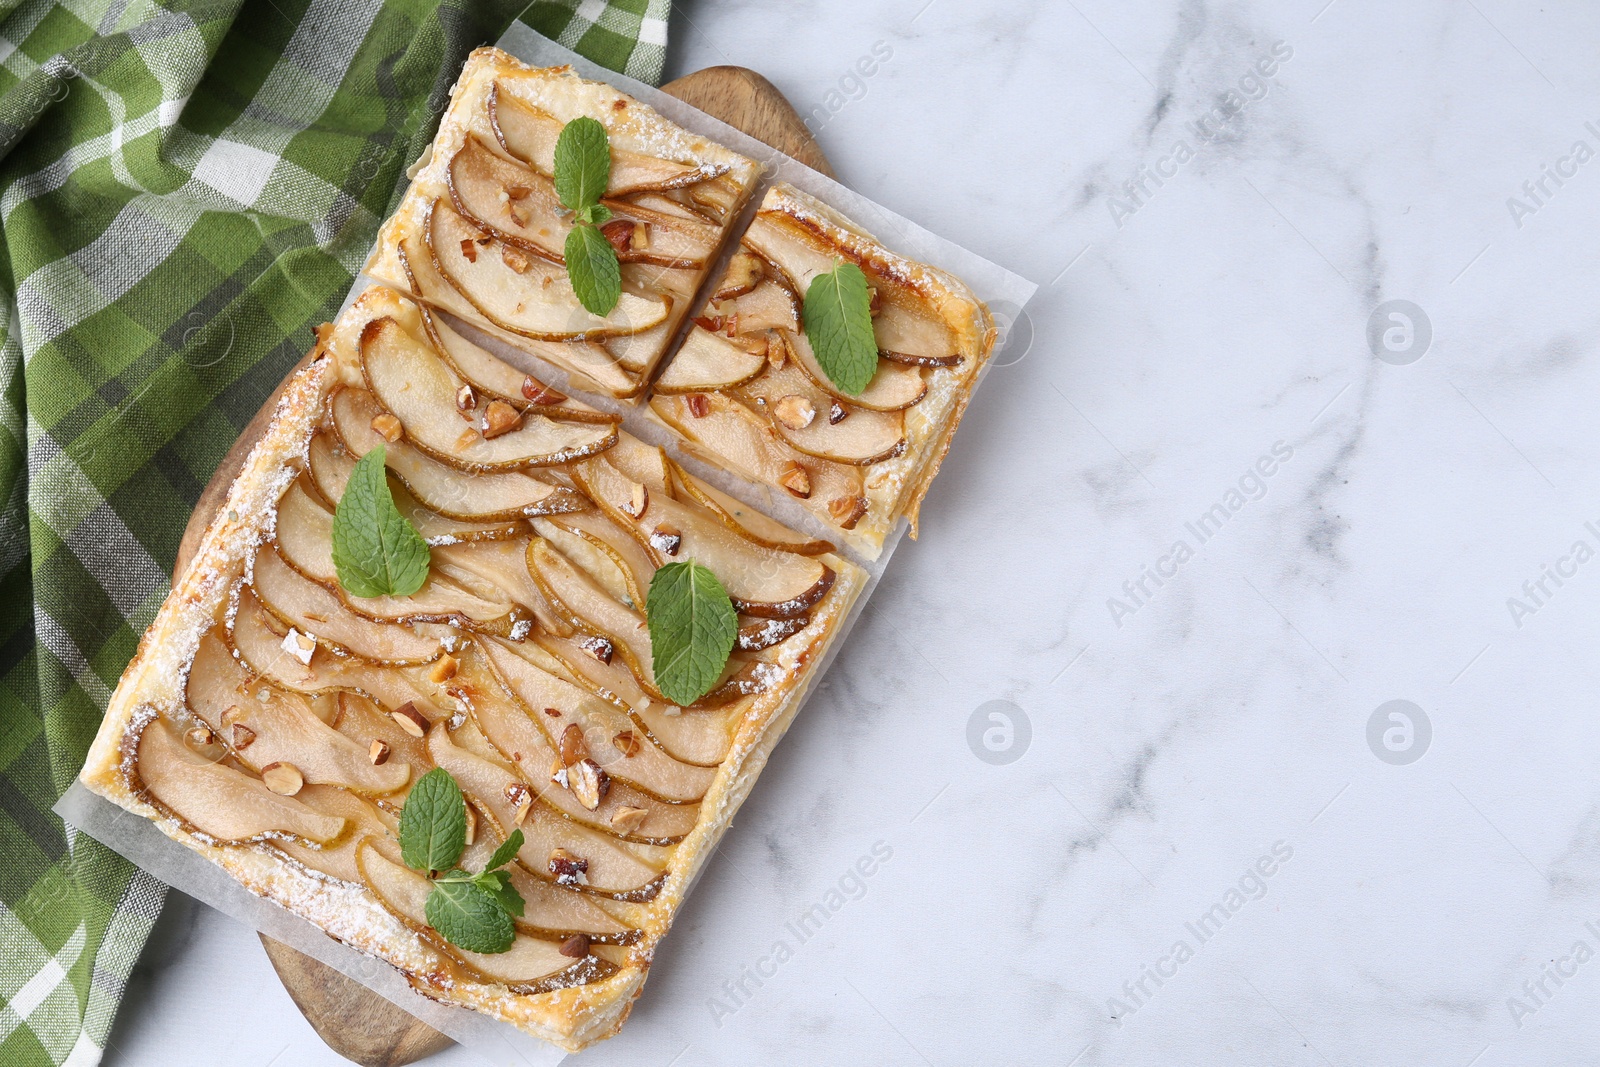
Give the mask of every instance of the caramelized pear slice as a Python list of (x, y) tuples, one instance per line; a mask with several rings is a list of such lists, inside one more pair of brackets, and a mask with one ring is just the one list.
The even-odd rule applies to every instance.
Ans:
[[(600, 580), (615, 597), (636, 608), (644, 604), (657, 564), (628, 531), (621, 529), (598, 512), (590, 511), (567, 516), (541, 520), (536, 525), (536, 531), (555, 543), (560, 535), (551, 531), (563, 532), (582, 540), (591, 550), (592, 561), (581, 559), (566, 545), (560, 546), (562, 551)], [(616, 574), (616, 586), (604, 576), (608, 572)]]
[(464, 572), (501, 590), (515, 602), (533, 614), (540, 627), (551, 632), (569, 634), (571, 629), (530, 576), (526, 561), (527, 542), (523, 540), (511, 541), (481, 542), (442, 547), (435, 550), (435, 565), (447, 574)]
[[(486, 600), (432, 573), (414, 595), (399, 597), (356, 597), (340, 592), (350, 609), (363, 616), (380, 621), (436, 621), (453, 620), (472, 624), (503, 623), (511, 608), (510, 602)], [(331, 547), (333, 515), (310, 497), (298, 480), (280, 501), (276, 522), (276, 542), (283, 559), (303, 576), (331, 587), (337, 587), (338, 578)], [(504, 633), (506, 624), (495, 627)]]
[[(628, 774), (648, 743), (640, 737), (638, 728), (622, 714), (620, 723), (596, 723), (585, 734), (585, 751), (611, 776), (610, 788), (595, 810), (588, 809), (568, 787), (545, 781), (556, 767), (559, 732), (551, 737), (538, 720), (543, 718), (561, 732), (569, 719), (550, 717), (541, 709), (530, 709), (510, 696), (495, 677), (486, 674), (473, 693), (473, 713), (478, 726), (498, 754), (538, 784), (541, 798), (566, 816), (606, 832), (659, 843), (683, 837), (695, 827), (699, 811), (698, 804), (667, 804), (628, 786)], [(625, 832), (613, 828), (611, 819), (627, 806), (645, 810), (643, 822)], [(624, 745), (636, 755), (626, 759), (612, 740), (625, 732)], [(502, 650), (499, 655), (527, 662)], [(636, 746), (626, 743), (638, 738)]]
[(382, 668), (333, 652), (319, 643), (306, 664), (283, 648), (288, 629), (261, 607), (249, 587), (242, 587), (231, 636), (235, 649), (248, 667), (276, 685), (308, 694), (340, 689), (359, 690), (376, 698), (386, 707), (395, 708), (410, 702), (432, 721), (450, 715), (432, 683), (425, 683), (418, 674), (427, 668)]
[[(562, 939), (562, 935), (581, 932), (610, 944), (628, 944), (636, 940), (639, 933), (619, 921), (589, 895), (532, 877), (518, 862), (505, 866), (512, 887), (523, 897), (524, 915), (512, 917), (517, 930)], [(463, 852), (461, 863), (467, 870), (482, 870), (501, 840), (487, 830), (482, 830)]]
[[(336, 731), (314, 713), (302, 695), (254, 683), (224, 643), (212, 634), (201, 639), (190, 669), (186, 691), (190, 709), (229, 745), (237, 760), (256, 772), (273, 763), (289, 763), (299, 770), (307, 783), (337, 785), (370, 795), (385, 795), (403, 788), (410, 779), (410, 768), (403, 763), (374, 766), (365, 747)], [(240, 744), (239, 737), (249, 737), (248, 743)]]
[(684, 343), (655, 384), (655, 391), (666, 394), (709, 392), (743, 385), (760, 375), (767, 365), (765, 357), (746, 351), (724, 337), (695, 325), (690, 331)]
[(645, 295), (624, 291), (614, 309), (605, 316), (594, 315), (581, 305), (564, 268), (498, 242), (456, 211), (453, 206), (441, 200), (432, 204), (426, 238), (435, 270), (487, 320), (512, 333), (540, 340), (561, 341), (641, 332), (661, 324), (670, 313), (673, 301), (662, 295)]
[(579, 375), (600, 391), (618, 397), (632, 396), (642, 384), (623, 369), (603, 347), (591, 341), (550, 341), (523, 336), (501, 328), (486, 318), (440, 274), (422, 232), (409, 234), (395, 251), (404, 279), (386, 279), (406, 289), (418, 299), (463, 318), (537, 357), (544, 358)]
[(531, 726), (535, 716), (540, 727), (557, 740), (569, 725), (576, 724), (586, 739), (591, 756), (613, 777), (625, 780), (662, 799), (679, 803), (699, 800), (711, 786), (717, 770), (713, 767), (692, 766), (673, 759), (651, 743), (641, 743), (632, 757), (625, 757), (607, 741), (619, 734), (637, 730), (627, 715), (543, 670), (491, 639), (481, 645), (486, 660), (505, 689), (516, 698)]
[(527, 557), (529, 572), (555, 610), (575, 629), (609, 641), (613, 653), (622, 656), (640, 684), (657, 699), (663, 699), (654, 683), (651, 643), (644, 616), (615, 600), (591, 578), (558, 552), (545, 539), (536, 537), (529, 542)]
[(651, 499), (637, 518), (628, 513), (633, 483), (601, 458), (582, 462), (573, 473), (587, 494), (617, 523), (630, 525), (636, 536), (662, 564), (668, 560), (649, 542), (652, 532), (663, 523), (673, 528), (681, 539), (675, 559), (694, 559), (714, 572), (741, 612), (768, 618), (789, 618), (803, 613), (826, 593), (834, 581), (835, 573), (819, 561), (795, 553), (772, 549), (745, 539), (724, 524), (695, 507), (666, 497)]
[[(391, 479), (391, 490), (398, 510), (407, 518), (430, 545), (507, 538), (526, 532), (526, 526), (520, 522), (476, 522), (463, 519), (452, 519), (425, 507), (413, 497), (403, 484)], [(312, 438), (308, 452), (308, 469), (318, 493), (327, 501), (337, 502), (341, 497), (356, 460), (327, 434), (319, 432)]]
[[(665, 861), (651, 863), (641, 856), (666, 854), (648, 845), (626, 845), (615, 838), (570, 821), (537, 799), (543, 786), (532, 785), (497, 762), (483, 758), (454, 743), (443, 728), (436, 726), (428, 735), (428, 748), (436, 764), (450, 772), (466, 795), (494, 821), (503, 838), (514, 829), (522, 829), (525, 840), (518, 854), (519, 861), (535, 875), (550, 880), (549, 858), (553, 850), (560, 847), (588, 861), (587, 880), (592, 887), (609, 892), (624, 892), (644, 887), (660, 873)], [(510, 797), (533, 796), (533, 802), (522, 808), (522, 821), (518, 821), (519, 803)]]
[(914, 405), (926, 394), (927, 384), (918, 368), (880, 359), (875, 374), (861, 393), (853, 396), (844, 393), (832, 384), (818, 362), (804, 333), (789, 335), (788, 341), (800, 367), (817, 387), (855, 408), (864, 408), (874, 411), (899, 411)]
[(773, 279), (765, 279), (745, 294), (717, 301), (713, 306), (712, 313), (718, 319), (722, 320), (733, 334), (741, 335), (758, 334), (770, 329), (783, 329), (795, 334), (801, 330), (800, 301), (785, 285)]
[(307, 635), (330, 642), (355, 655), (377, 663), (414, 664), (434, 660), (448, 643), (454, 645), (458, 635), (452, 628), (436, 624), (399, 625), (378, 623), (364, 618), (347, 609), (337, 595), (330, 590), (301, 576), (268, 546), (256, 554), (251, 583), (258, 599), (270, 612)]
[(524, 415), (515, 428), (493, 437), (485, 437), (481, 415), (471, 425), (462, 418), (457, 403), (463, 384), (431, 349), (415, 340), (392, 319), (380, 318), (367, 323), (361, 334), (361, 358), (366, 380), (377, 402), (400, 419), (412, 444), (435, 458), (467, 471), (492, 471), (558, 464), (602, 451), (616, 442), (614, 425), (554, 421), (535, 414)]
[(525, 517), (581, 510), (586, 506), (580, 496), (563, 486), (553, 485), (522, 471), (493, 472), (468, 475), (411, 447), (404, 439), (387, 443), (372, 427), (373, 420), (384, 412), (368, 391), (343, 387), (330, 398), (329, 409), (334, 429), (349, 452), (358, 457), (380, 444), (385, 446), (385, 464), (424, 505), (447, 517), (479, 522), (510, 521)]
[[(545, 175), (553, 175), (555, 146), (563, 124), (550, 114), (516, 99), (511, 93), (502, 93), (497, 83), (490, 90), (487, 103), (489, 119), (497, 139), (504, 150)], [(647, 190), (655, 191), (687, 187), (716, 177), (726, 172), (726, 164), (688, 165), (627, 150), (613, 145), (608, 195), (620, 196)]]
[(836, 546), (826, 540), (807, 538), (752, 507), (691, 475), (676, 463), (671, 463), (675, 483), (686, 497), (710, 512), (736, 533), (762, 546), (807, 555), (818, 555), (834, 551)]
[(963, 361), (954, 334), (945, 323), (936, 319), (919, 307), (912, 298), (889, 287), (881, 287), (882, 297), (878, 314), (874, 319), (874, 331), (881, 355), (886, 359), (903, 364), (933, 367), (949, 367), (958, 365)]
[(319, 844), (334, 841), (345, 827), (345, 819), (316, 812), (294, 799), (271, 792), (259, 780), (223, 764), (210, 762), (188, 748), (175, 736), (164, 720), (154, 719), (143, 728), (137, 744), (137, 776), (150, 796), (193, 828), (217, 842), (232, 843), (259, 839), (268, 834), (288, 834)]
[(779, 433), (794, 449), (815, 457), (857, 466), (867, 466), (902, 455), (906, 447), (903, 414), (844, 407), (845, 417), (836, 423), (828, 416), (833, 398), (821, 389), (798, 367), (788, 365), (772, 370), (742, 387), (739, 392), (757, 409), (766, 413)]
[(387, 709), (366, 696), (355, 692), (341, 692), (337, 695), (339, 714), (335, 728), (359, 747), (371, 759), (373, 741), (380, 741), (386, 746), (383, 756), (385, 766), (392, 764), (411, 765), (415, 777), (419, 777), (432, 766), (424, 742), (400, 726)]
[[(483, 978), (520, 990), (540, 984), (587, 962), (562, 955), (558, 942), (518, 934), (507, 952), (491, 954), (475, 953), (449, 944), (427, 924), (425, 906), (433, 886), (424, 876), (387, 858), (367, 839), (357, 846), (356, 861), (363, 880), (385, 907), (413, 928), (430, 933), (437, 943)], [(600, 961), (590, 963), (598, 973)]]
[(359, 885), (365, 883), (355, 860), (358, 847), (364, 839), (394, 863), (401, 862), (396, 820), (377, 806), (345, 790), (329, 785), (305, 785), (294, 798), (322, 814), (346, 819), (346, 830), (335, 843), (318, 848), (309, 847), (297, 841), (274, 841), (274, 846), (308, 868), (348, 883)]

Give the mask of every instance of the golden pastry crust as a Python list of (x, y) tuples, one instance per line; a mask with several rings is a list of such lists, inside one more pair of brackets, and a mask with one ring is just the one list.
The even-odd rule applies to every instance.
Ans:
[(131, 770), (139, 734), (157, 715), (178, 721), (185, 713), (187, 679), (202, 639), (226, 613), (254, 555), (272, 540), (280, 499), (300, 474), (330, 393), (361, 379), (354, 353), (367, 324), (387, 317), (419, 337), (417, 308), (391, 291), (373, 287), (323, 333), (319, 355), (296, 375), (206, 533), (192, 564), (179, 578), (118, 684), (81, 776), (89, 789), (156, 823), (168, 836), (220, 865), (246, 888), (306, 918), (340, 941), (402, 969), (420, 993), (498, 1017), (565, 1049), (576, 1050), (617, 1032), (645, 980), (657, 942), (665, 935), (682, 899), (784, 733), (815, 676), (814, 668), (865, 584), (865, 573), (833, 555), (820, 557), (838, 577), (812, 609), (806, 626), (781, 644), (782, 679), (746, 706), (689, 833), (670, 848), (666, 875), (652, 900), (628, 906), (628, 924), (642, 932), (613, 974), (590, 983), (526, 994), (441, 967), (440, 948), (395, 915), (366, 887), (328, 878), (293, 861), (267, 843), (217, 844), (150, 800)]
[[(860, 226), (817, 199), (792, 186), (782, 183), (769, 189), (758, 208), (757, 223), (774, 222), (828, 260), (854, 262), (862, 268), (874, 288), (895, 289), (946, 330), (955, 365), (926, 365), (918, 369), (927, 388), (921, 398), (903, 409), (903, 448), (885, 458), (857, 465), (865, 507), (848, 526), (828, 509), (828, 501), (814, 493), (801, 501), (845, 541), (874, 559), (901, 516), (907, 517), (915, 539), (920, 506), (950, 444), (981, 371), (991, 355), (997, 335), (988, 307), (963, 282), (943, 270), (896, 255)], [(770, 469), (764, 472), (712, 442), (697, 439), (695, 414), (680, 397), (659, 389), (651, 404), (651, 416), (671, 428), (696, 455), (781, 490)], [(783, 267), (773, 266), (754, 225), (742, 238), (741, 250), (769, 260), (767, 271), (783, 273)], [(768, 431), (777, 449), (800, 465), (810, 467), (815, 481), (816, 454), (786, 449), (776, 433)], [(886, 358), (879, 365), (905, 375), (906, 367)], [(724, 391), (743, 398), (745, 407), (761, 407), (736, 390)], [(721, 323), (701, 317), (697, 329)], [(799, 281), (791, 276), (784, 281), (793, 288)], [(839, 397), (848, 409), (851, 398)], [(715, 294), (726, 280), (711, 288)]]

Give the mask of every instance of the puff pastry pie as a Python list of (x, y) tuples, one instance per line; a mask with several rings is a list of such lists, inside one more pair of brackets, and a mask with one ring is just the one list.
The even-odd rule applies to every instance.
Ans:
[[(613, 418), (561, 395), (474, 345), (401, 294), (374, 286), (324, 332), (317, 357), (296, 377), (189, 569), (162, 608), (116, 692), (82, 780), (220, 865), (251, 890), (301, 914), (341, 941), (394, 964), (424, 995), (498, 1016), (570, 1050), (617, 1031), (686, 890), (789, 723), (820, 655), (864, 584), (864, 574), (818, 541), (790, 532), (684, 472), (662, 451), (620, 432)], [(437, 936), (422, 913), (429, 882), (400, 861), (396, 820), (410, 784), (435, 765), (449, 770), (467, 796), (475, 832), (462, 863), (475, 868), (516, 827), (526, 835), (511, 877), (527, 904), (509, 952), (469, 953)], [(654, 570), (677, 555), (711, 567), (740, 611), (738, 643), (720, 682), (691, 707), (676, 707), (656, 689), (642, 603)], [(412, 596), (358, 598), (342, 590), (330, 555), (332, 514), (358, 457), (382, 442), (395, 502), (432, 547), (429, 580)], [(516, 427), (486, 437), (486, 409), (515, 403)]]
[[(468, 59), (436, 137), (395, 214), (385, 225), (365, 272), (578, 376), (576, 383), (622, 399), (639, 394), (676, 332), (730, 228), (747, 202), (760, 169), (755, 162), (678, 127), (650, 108), (605, 84), (583, 80), (566, 68), (531, 68), (494, 48), (481, 48)], [(580, 305), (564, 267), (563, 246), (572, 222), (557, 198), (553, 178), (555, 144), (564, 124), (582, 115), (599, 120), (607, 129), (613, 159), (605, 200), (612, 219), (603, 228), (622, 261), (623, 295), (614, 310), (602, 318)]]
[[(915, 531), (920, 504), (941, 462), (996, 335), (988, 310), (964, 283), (939, 269), (899, 257), (842, 215), (791, 185), (772, 187), (684, 343), (656, 382), (650, 409), (701, 456), (798, 499), (845, 540), (875, 559), (895, 522), (904, 514)], [(822, 370), (802, 328), (802, 300), (812, 279), (844, 262), (859, 264), (873, 292), (873, 324), (879, 351), (878, 369), (865, 390), (853, 396), (838, 389)]]

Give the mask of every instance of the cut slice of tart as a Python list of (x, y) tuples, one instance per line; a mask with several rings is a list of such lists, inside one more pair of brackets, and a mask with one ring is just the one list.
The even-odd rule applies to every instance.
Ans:
[[(317, 356), (296, 377), (118, 686), (82, 780), (341, 941), (398, 967), (423, 995), (502, 1018), (569, 1050), (583, 1047), (619, 1028), (685, 893), (777, 743), (866, 578), (824, 542), (798, 534), (689, 475), (667, 452), (621, 432), (616, 419), (558, 393), (479, 348), (397, 290), (372, 286), (320, 333)], [(469, 951), (430, 925), (427, 902), (439, 873), (410, 868), (399, 846), (399, 823), (416, 782), (438, 767), (451, 774), (465, 798), (469, 839), (459, 865), (478, 872), (498, 843), (523, 834), (506, 876), (525, 903), (505, 953)], [(702, 696), (682, 706), (667, 699), (656, 674), (647, 610), (651, 582), (662, 566), (691, 559), (711, 570), (728, 592), (740, 626), (734, 650)], [(342, 502), (365, 483), (378, 448), (395, 509), (425, 538), (428, 573), (411, 592), (352, 593), (335, 546)], [(691, 173), (626, 158), (623, 175), (660, 197), (696, 189)], [(540, 159), (537, 126), (516, 143)]]
[[(366, 273), (570, 373), (579, 386), (624, 399), (638, 395), (664, 354), (752, 190), (759, 171), (757, 163), (678, 127), (651, 108), (605, 84), (583, 80), (567, 68), (531, 68), (494, 48), (481, 48), (469, 58), (435, 138), (396, 213), (384, 227)], [(568, 272), (563, 251), (575, 218), (557, 194), (554, 178), (555, 146), (565, 124), (582, 116), (604, 124), (611, 153), (610, 179), (601, 202), (609, 214), (601, 231), (617, 252), (623, 289), (615, 308), (601, 316), (583, 307)]]
[[(853, 546), (874, 558), (901, 515), (909, 519), (914, 537), (920, 505), (941, 461), (996, 337), (989, 311), (965, 284), (942, 270), (901, 257), (833, 209), (790, 185), (771, 187), (683, 344), (656, 380), (650, 404), (651, 414), (678, 434), (689, 451), (800, 502)], [(858, 265), (868, 281), (878, 366), (865, 387), (852, 392), (833, 381), (807, 338), (803, 302), (813, 280), (845, 263)]]

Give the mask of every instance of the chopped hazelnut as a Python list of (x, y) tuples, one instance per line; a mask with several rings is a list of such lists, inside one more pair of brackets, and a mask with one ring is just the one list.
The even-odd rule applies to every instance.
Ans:
[(629, 245), (632, 250), (639, 251), (647, 250), (650, 246), (649, 227), (647, 223), (637, 223), (630, 234)]
[(502, 400), (497, 399), (488, 403), (484, 416), (482, 433), (485, 439), (493, 439), (518, 427), (521, 422), (521, 413), (511, 405)]
[(630, 758), (637, 754), (642, 748), (642, 743), (636, 734), (631, 731), (622, 731), (615, 735), (612, 741), (613, 746), (626, 758)]
[(551, 852), (548, 862), (548, 871), (556, 877), (557, 884), (570, 885), (584, 885), (589, 883), (586, 874), (589, 865), (587, 860), (563, 848), (556, 848)]
[(208, 724), (200, 723), (188, 730), (186, 736), (190, 743), (197, 747), (205, 747), (215, 743), (215, 736)]
[(475, 263), (477, 259), (477, 246), (471, 238), (461, 240), (460, 245), (462, 256), (470, 262)]
[(564, 956), (576, 959), (580, 959), (588, 956), (590, 940), (586, 934), (576, 933), (563, 940), (559, 947), (559, 952)]
[(598, 808), (602, 800), (607, 796), (610, 786), (609, 776), (593, 759), (583, 758), (568, 768), (568, 787), (576, 799), (587, 809), (592, 811)]
[(506, 266), (514, 272), (520, 275), (527, 273), (532, 265), (531, 260), (521, 251), (509, 245), (501, 244), (501, 257)]
[(455, 676), (459, 667), (459, 662), (452, 654), (444, 653), (435, 662), (430, 669), (429, 677), (432, 682), (440, 684)]
[(621, 508), (630, 518), (640, 518), (648, 508), (649, 498), (648, 488), (642, 483), (634, 483), (628, 500), (622, 504)]
[(803, 429), (810, 425), (816, 414), (816, 410), (810, 399), (797, 395), (786, 395), (777, 400), (773, 408), (774, 415), (783, 425), (795, 430)]
[(371, 421), (371, 428), (389, 443), (396, 443), (402, 436), (402, 423), (396, 416), (388, 412), (383, 412), (373, 417)]
[(808, 498), (811, 492), (811, 483), (809, 475), (805, 468), (797, 464), (792, 464), (788, 469), (779, 479), (780, 484), (793, 495), (802, 499)]
[(848, 410), (836, 399), (831, 401), (829, 415), (829, 421), (830, 425), (836, 425), (844, 420), (849, 414)]
[(766, 350), (766, 357), (769, 364), (773, 369), (781, 369), (792, 354), (791, 344), (786, 331), (780, 329), (769, 331), (769, 343)]
[(612, 826), (619, 831), (626, 834), (635, 832), (649, 815), (648, 809), (624, 805), (618, 808), (610, 820)]
[(522, 384), (521, 391), (523, 396), (537, 406), (549, 406), (559, 404), (568, 399), (566, 395), (536, 380), (530, 376), (526, 376)]
[(559, 738), (561, 759), (563, 766), (570, 766), (587, 757), (588, 753), (583, 734), (582, 728), (576, 723), (568, 723)]
[(241, 723), (234, 723), (231, 728), (232, 740), (232, 746), (235, 751), (241, 751), (248, 747), (255, 739), (256, 735), (253, 730)]
[(470, 384), (461, 384), (456, 393), (456, 404), (458, 411), (465, 413), (473, 412), (477, 404), (476, 395)]
[(303, 775), (293, 764), (282, 762), (273, 762), (262, 768), (261, 775), (262, 781), (270, 791), (285, 796), (295, 796), (305, 784)]
[(636, 225), (634, 221), (626, 219), (614, 219), (607, 222), (600, 227), (601, 233), (612, 246), (619, 255), (629, 249)]
[(533, 792), (526, 784), (519, 782), (512, 782), (505, 787), (505, 798), (515, 806), (514, 823), (519, 826), (524, 823), (531, 808), (534, 798)]
[(853, 497), (837, 497), (830, 501), (828, 507), (829, 514), (838, 525), (845, 529), (853, 529), (857, 523), (867, 510), (867, 501), (858, 495)]
[(661, 524), (656, 527), (649, 536), (649, 542), (652, 548), (668, 556), (676, 556), (681, 547), (682, 541), (682, 535), (676, 528), (666, 524)]
[(695, 393), (685, 396), (685, 404), (691, 416), (695, 418), (702, 418), (708, 413), (709, 407), (707, 399), (703, 394)]
[(391, 712), (391, 718), (408, 734), (416, 738), (421, 738), (425, 736), (430, 724), (426, 717), (419, 712), (413, 702), (409, 701)]
[(369, 760), (375, 766), (384, 764), (389, 758), (391, 751), (389, 745), (380, 739), (374, 739), (369, 746)]
[(582, 648), (601, 663), (609, 665), (614, 655), (614, 647), (608, 639), (595, 636), (589, 636), (582, 639), (579, 643)]

